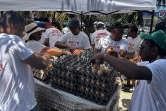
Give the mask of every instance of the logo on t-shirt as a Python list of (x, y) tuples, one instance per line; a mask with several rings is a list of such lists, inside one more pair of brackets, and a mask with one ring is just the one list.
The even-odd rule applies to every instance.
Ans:
[(128, 48), (130, 52), (134, 52), (134, 44), (130, 43), (128, 44)]
[(79, 46), (79, 42), (77, 41), (69, 41), (70, 46), (74, 47), (78, 47)]
[(103, 33), (98, 33), (96, 37), (96, 42), (98, 42), (101, 37), (107, 36), (107, 33), (105, 32)]
[(61, 35), (58, 30), (52, 30), (52, 36), (60, 36)]
[(4, 70), (4, 67), (1, 60), (0, 61), (0, 71)]

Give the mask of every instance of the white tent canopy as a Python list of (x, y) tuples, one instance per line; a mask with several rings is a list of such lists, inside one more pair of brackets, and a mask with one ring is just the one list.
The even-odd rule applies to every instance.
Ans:
[(70, 12), (74, 12), (80, 14), (80, 13), (85, 14), (96, 14), (100, 12), (101, 13), (106, 14), (122, 10), (123, 12), (125, 11), (144, 10), (155, 10), (156, 0), (0, 0), (0, 11), (7, 11), (11, 10), (20, 11), (59, 11)]

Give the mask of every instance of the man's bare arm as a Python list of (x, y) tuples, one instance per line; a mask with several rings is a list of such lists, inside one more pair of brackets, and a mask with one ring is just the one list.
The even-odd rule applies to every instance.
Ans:
[(23, 61), (24, 62), (27, 64), (29, 64), (29, 65), (38, 69), (45, 69), (48, 65), (50, 61), (50, 56), (47, 54), (41, 54), (33, 53), (32, 55)]

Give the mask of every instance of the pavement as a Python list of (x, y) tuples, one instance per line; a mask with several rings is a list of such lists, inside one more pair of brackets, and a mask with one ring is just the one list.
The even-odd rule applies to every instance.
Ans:
[(119, 105), (119, 111), (128, 111), (130, 106), (131, 96), (132, 98), (132, 93), (128, 91), (130, 90), (127, 88), (123, 88), (125, 89), (121, 90), (120, 94)]

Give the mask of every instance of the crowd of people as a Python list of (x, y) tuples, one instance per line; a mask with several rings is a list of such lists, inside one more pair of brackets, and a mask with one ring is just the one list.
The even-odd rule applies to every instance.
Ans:
[[(51, 56), (57, 56), (65, 54), (69, 55), (73, 54), (78, 56), (86, 50), (91, 50), (96, 52), (97, 54), (90, 59), (93, 64), (96, 60), (105, 61), (107, 62), (119, 72), (129, 79), (127, 84), (129, 84), (131, 79), (134, 86), (136, 87), (134, 92), (133, 95), (130, 107), (130, 111), (164, 111), (166, 108), (166, 85), (163, 84), (166, 78), (166, 67), (166, 34), (163, 32), (166, 28), (162, 23), (156, 25), (156, 31), (150, 34), (143, 34), (145, 33), (138, 34), (138, 28), (135, 24), (128, 27), (128, 33), (126, 38), (123, 37), (124, 25), (118, 22), (112, 24), (109, 31), (106, 30), (104, 23), (100, 22), (96, 25), (96, 28), (89, 38), (85, 33), (81, 31), (80, 21), (78, 19), (74, 18), (69, 21), (68, 25), (69, 26), (62, 30), (58, 28), (51, 22), (46, 23), (44, 28), (39, 26), (34, 22), (29, 24), (25, 26), (25, 22), (23, 18), (16, 12), (12, 11), (7, 11), (1, 16), (0, 21), (0, 82), (1, 86), (0, 91), (0, 111), (39, 111), (35, 97), (35, 85), (30, 65), (38, 69), (45, 69), (50, 63)], [(109, 50), (117, 52), (117, 58), (105, 52)], [(134, 80), (138, 80), (137, 85), (135, 86), (135, 82)]]

